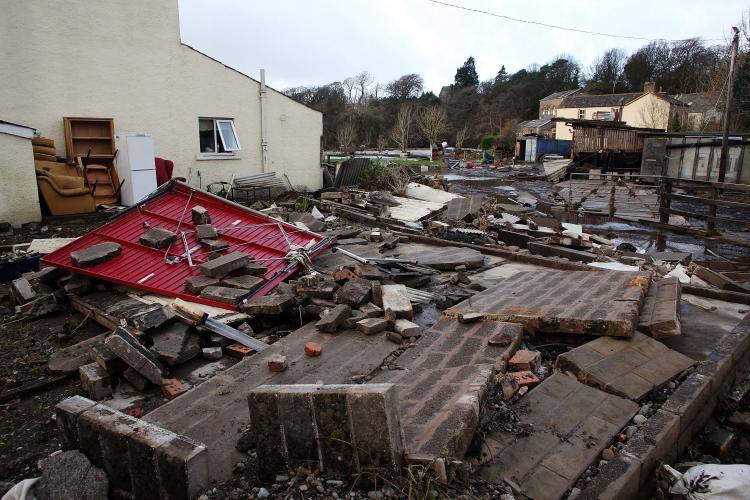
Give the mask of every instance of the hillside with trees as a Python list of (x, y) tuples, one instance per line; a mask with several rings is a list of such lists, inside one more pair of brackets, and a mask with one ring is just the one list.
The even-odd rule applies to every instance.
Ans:
[[(630, 54), (619, 48), (608, 49), (588, 67), (583, 68), (573, 55), (563, 54), (542, 65), (533, 64), (511, 74), (502, 65), (491, 79), (480, 81), (473, 57), (469, 57), (456, 71), (453, 83), (443, 87), (438, 95), (424, 89), (424, 79), (417, 73), (406, 74), (390, 82), (380, 84), (367, 70), (346, 79), (319, 86), (285, 89), (287, 95), (324, 113), (324, 143), (327, 148), (344, 150), (422, 147), (444, 140), (459, 147), (476, 147), (482, 136), (495, 135), (499, 144), (508, 146), (513, 143), (515, 126), (519, 121), (538, 118), (538, 100), (554, 92), (582, 87), (588, 93), (603, 94), (641, 91), (645, 82), (654, 81), (657, 87), (670, 95), (709, 92), (719, 96), (718, 105), (723, 103), (723, 89), (726, 84), (728, 46), (708, 45), (697, 38), (675, 42), (652, 41)], [(735, 105), (732, 128), (738, 131), (750, 130), (750, 69), (748, 44), (743, 41), (739, 55), (735, 86)], [(746, 27), (743, 40), (748, 40)]]

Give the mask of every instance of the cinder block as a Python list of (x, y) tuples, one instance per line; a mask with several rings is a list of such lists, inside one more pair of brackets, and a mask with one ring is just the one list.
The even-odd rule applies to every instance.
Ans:
[(132, 491), (132, 482), (130, 472), (130, 456), (128, 450), (128, 441), (134, 432), (134, 428), (139, 424), (137, 418), (114, 411), (99, 417), (98, 421), (100, 434), (99, 435), (104, 467), (112, 488), (128, 494)]
[(219, 278), (226, 275), (231, 272), (245, 267), (250, 261), (248, 255), (238, 252), (234, 252), (222, 256), (204, 263), (199, 266), (199, 270), (206, 276)]
[(177, 238), (177, 234), (164, 228), (156, 226), (158, 227), (153, 227), (141, 235), (139, 239), (141, 244), (152, 248), (161, 249), (169, 247)]
[(79, 374), (82, 387), (89, 395), (92, 399), (98, 401), (104, 399), (112, 394), (112, 390), (110, 377), (106, 370), (96, 363), (90, 363), (79, 367)]
[(79, 448), (89, 459), (96, 467), (104, 468), (104, 461), (100, 438), (103, 426), (101, 421), (116, 414), (114, 410), (102, 404), (98, 404), (81, 413), (78, 419)]
[(55, 406), (56, 423), (61, 440), (64, 449), (78, 449), (80, 444), (78, 432), (78, 426), (77, 422), (80, 415), (97, 404), (93, 401), (77, 395), (65, 399)]
[(156, 463), (161, 490), (161, 498), (165, 500), (171, 500), (192, 499), (197, 497), (199, 492), (209, 485), (209, 455), (206, 447), (202, 444), (183, 436), (174, 435), (171, 439), (156, 449)]
[(160, 498), (160, 482), (157, 475), (156, 449), (174, 439), (175, 434), (143, 421), (139, 421), (138, 425), (128, 441), (128, 451), (130, 458), (130, 474), (132, 481), (134, 499), (152, 499)]

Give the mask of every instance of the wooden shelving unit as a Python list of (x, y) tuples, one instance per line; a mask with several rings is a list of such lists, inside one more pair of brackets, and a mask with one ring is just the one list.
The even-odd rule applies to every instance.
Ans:
[(119, 180), (116, 170), (114, 122), (112, 118), (78, 117), (64, 117), (64, 123), (67, 158), (75, 161), (82, 167), (86, 164), (84, 171), (87, 183), (97, 204), (119, 204)]

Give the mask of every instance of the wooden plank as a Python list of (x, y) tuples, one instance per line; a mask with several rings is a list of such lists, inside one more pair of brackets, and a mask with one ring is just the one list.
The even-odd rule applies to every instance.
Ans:
[(686, 285), (682, 285), (682, 292), (688, 294), (735, 303), (750, 305), (750, 295), (743, 293), (724, 290), (720, 290), (699, 286), (684, 284)]
[(676, 194), (672, 193), (667, 195), (673, 199), (689, 202), (693, 202), (708, 205), (737, 208), (745, 208), (750, 209), (750, 203), (746, 203), (717, 199), (712, 199), (694, 196)]
[(43, 389), (67, 378), (64, 374), (50, 379), (46, 379), (39, 381), (34, 381), (13, 389), (0, 393), (0, 403), (21, 396)]
[(694, 272), (694, 275), (707, 282), (721, 289), (736, 292), (750, 294), (750, 289), (744, 287), (728, 277), (717, 271), (711, 270), (698, 265)]
[(710, 221), (721, 221), (734, 223), (742, 225), (750, 228), (750, 221), (730, 218), (724, 217), (716, 217), (704, 214), (672, 209), (662, 208), (661, 211), (663, 213), (667, 213), (671, 215), (677, 215), (682, 216), (688, 218), (696, 218), (705, 220)]
[(120, 323), (119, 319), (114, 317), (99, 309), (85, 302), (78, 297), (70, 296), (69, 299), (71, 306), (80, 313), (90, 317), (98, 323), (108, 329), (113, 330), (119, 327)]

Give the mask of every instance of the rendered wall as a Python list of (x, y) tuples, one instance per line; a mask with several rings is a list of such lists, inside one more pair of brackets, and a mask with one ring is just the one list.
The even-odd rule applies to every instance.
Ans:
[(4, 180), (0, 185), (0, 221), (9, 222), (16, 226), (29, 222), (41, 220), (41, 216), (37, 185), (34, 168), (32, 144), (30, 139), (4, 133), (0, 133), (0, 172)]
[(653, 94), (647, 94), (624, 106), (622, 114), (622, 119), (630, 126), (634, 127), (653, 128), (667, 130), (669, 122), (671, 104)]
[[(105, 0), (94, 2), (83, 0), (36, 0), (32, 2), (8, 2), (0, 19), (0, 50), (4, 71), (0, 72), (0, 106), (5, 120), (28, 124), (41, 134), (55, 140), (59, 155), (65, 155), (63, 116), (85, 116), (114, 118), (116, 133), (147, 132), (154, 136), (156, 155), (175, 161), (175, 176), (185, 176), (191, 184), (205, 187), (208, 183), (262, 172), (259, 86), (258, 82), (180, 43), (177, 1)], [(269, 170), (287, 174), (292, 184), (317, 190), (322, 184), (320, 165), (320, 137), (322, 133), (322, 114), (269, 89), (267, 102), (269, 139)], [(237, 159), (200, 161), (196, 159), (199, 151), (198, 117), (233, 118), (242, 148)]]

